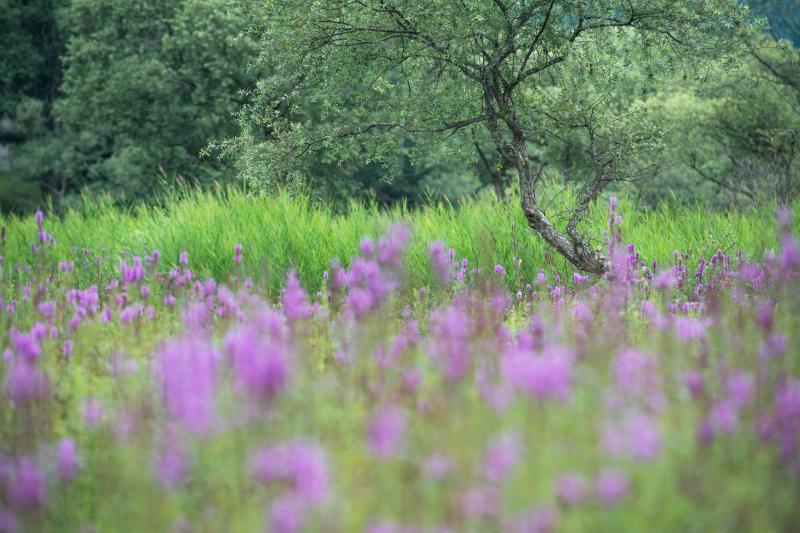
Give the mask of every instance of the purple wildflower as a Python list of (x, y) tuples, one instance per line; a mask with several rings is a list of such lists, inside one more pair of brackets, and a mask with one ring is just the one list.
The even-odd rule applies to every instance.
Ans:
[(4, 508), (0, 508), (0, 533), (16, 533), (20, 530), (20, 526), (18, 521), (16, 517), (10, 509)]
[(268, 521), (270, 525), (270, 531), (274, 533), (295, 533), (301, 531), (304, 525), (307, 508), (303, 501), (292, 494), (286, 494), (274, 501), (270, 507), (268, 515)]
[(200, 434), (207, 432), (211, 427), (214, 411), (214, 400), (216, 384), (217, 365), (220, 357), (209, 340), (197, 335), (193, 335), (174, 340), (166, 344), (155, 356), (155, 371), (168, 415), (191, 431)]
[(373, 240), (366, 238), (362, 239), (359, 245), (359, 251), (361, 256), (366, 259), (370, 259), (372, 257), (373, 247)]
[(632, 348), (625, 348), (615, 359), (613, 365), (615, 383), (619, 391), (630, 396), (641, 396), (645, 397), (658, 389), (657, 361), (654, 357)]
[(332, 279), (332, 289), (341, 289), (347, 286), (348, 280), (346, 271), (343, 267), (339, 266), (333, 266), (334, 275)]
[(768, 333), (772, 331), (774, 320), (774, 302), (770, 301), (766, 301), (759, 305), (756, 312), (756, 322), (764, 331)]
[(443, 453), (435, 453), (427, 457), (424, 463), (422, 469), (425, 476), (430, 480), (437, 481), (446, 477), (452, 472), (454, 465), (452, 458), (448, 455)]
[(357, 258), (353, 262), (348, 280), (349, 290), (345, 299), (345, 305), (354, 318), (359, 319), (381, 304), (397, 285), (395, 280), (382, 269), (376, 261)]
[(44, 317), (49, 319), (53, 317), (55, 310), (55, 306), (54, 302), (50, 301), (44, 301), (39, 304), (38, 310)]
[(738, 371), (731, 374), (726, 381), (726, 390), (730, 402), (738, 409), (740, 409), (748, 404), (754, 396), (753, 376), (745, 372)]
[(7, 371), (6, 378), (7, 382), (6, 386), (6, 390), (10, 398), (16, 403), (23, 403), (27, 401), (45, 396), (48, 392), (49, 388), (47, 376), (40, 371), (34, 364), (23, 360), (14, 360)]
[(291, 269), (288, 274), (285, 285), (282, 291), (281, 302), (283, 310), (290, 324), (298, 320), (310, 318), (313, 313), (313, 306), (309, 303), (307, 294), (301, 285), (295, 270)]
[(140, 304), (134, 304), (136, 305), (129, 306), (123, 309), (120, 314), (119, 317), (120, 322), (126, 325), (128, 325), (137, 318), (139, 318), (143, 315), (144, 307)]
[(696, 272), (695, 271), (695, 276), (698, 281), (702, 279), (704, 272), (706, 264), (706, 259), (701, 257), (700, 259), (700, 263)]
[(422, 381), (422, 372), (417, 368), (412, 368), (403, 373), (402, 390), (408, 394), (414, 394), (418, 389)]
[(715, 430), (710, 421), (706, 420), (702, 420), (698, 425), (696, 429), (696, 435), (698, 439), (701, 443), (707, 443), (713, 440), (715, 432)]
[(693, 317), (679, 316), (675, 318), (675, 329), (679, 339), (685, 342), (703, 338), (706, 333), (706, 329), (710, 322)]
[(66, 438), (60, 441), (58, 445), (58, 471), (59, 477), (62, 482), (68, 483), (76, 478), (80, 470), (80, 461), (76, 444), (72, 439)]
[(705, 388), (704, 378), (702, 373), (698, 371), (691, 371), (683, 374), (682, 382), (686, 388), (692, 395), (696, 397), (702, 394)]
[(598, 497), (601, 502), (607, 505), (615, 505), (622, 501), (628, 493), (630, 482), (626, 473), (617, 469), (610, 468), (601, 472), (596, 481), (595, 489)]
[(378, 262), (382, 265), (391, 266), (399, 266), (402, 258), (402, 253), (407, 243), (410, 236), (410, 231), (404, 224), (397, 224), (389, 228), (389, 229), (383, 237), (378, 240), (377, 249), (378, 247), (377, 258)]
[(484, 476), (487, 481), (498, 484), (506, 480), (513, 472), (521, 458), (523, 449), (523, 444), (521, 436), (515, 433), (505, 433), (493, 439), (489, 444), (486, 450), (484, 458)]
[(556, 492), (560, 501), (568, 505), (575, 505), (584, 501), (589, 494), (589, 487), (588, 482), (584, 476), (576, 473), (565, 473), (558, 479)]
[(44, 473), (34, 458), (27, 456), (23, 456), (16, 462), (13, 474), (8, 488), (10, 499), (18, 505), (30, 508), (37, 508), (43, 505), (47, 498), (47, 490), (46, 479)]
[(785, 335), (780, 335), (773, 333), (767, 336), (767, 338), (761, 345), (759, 348), (759, 358), (763, 361), (768, 361), (777, 358), (781, 358), (786, 354), (787, 339)]
[(181, 486), (185, 479), (187, 472), (187, 465), (183, 453), (173, 444), (165, 444), (157, 458), (156, 470), (159, 482), (164, 489), (175, 489)]
[(329, 480), (326, 454), (322, 448), (316, 444), (297, 440), (285, 442), (274, 446), (260, 449), (251, 457), (251, 470), (254, 477), (260, 481), (266, 483), (277, 481), (287, 482), (294, 494), (304, 502), (310, 505), (317, 505), (324, 501), (328, 494)]
[(477, 486), (468, 489), (461, 494), (461, 509), (463, 514), (469, 518), (480, 518), (494, 516), (498, 513), (500, 506), (501, 495), (496, 487), (491, 486), (487, 487)]
[(370, 421), (368, 429), (367, 438), (370, 449), (377, 457), (387, 458), (396, 455), (405, 444), (405, 435), (407, 423), (405, 414), (400, 408), (393, 406), (388, 406), (380, 409), (375, 413)]
[(225, 347), (232, 360), (237, 386), (241, 391), (246, 392), (261, 400), (269, 402), (274, 401), (288, 386), (291, 377), (290, 362), (292, 352), (289, 333), (284, 320), (280, 314), (272, 310), (262, 310), (253, 320), (230, 331), (225, 338)]
[(781, 452), (784, 457), (796, 461), (800, 452), (800, 380), (794, 379), (786, 382), (777, 393), (774, 403), (774, 425)]
[(512, 517), (504, 526), (504, 530), (513, 533), (550, 533), (556, 529), (558, 518), (556, 511), (549, 506), (537, 505), (531, 511)]
[(583, 284), (589, 281), (589, 278), (588, 274), (587, 276), (582, 275), (577, 272), (576, 271), (573, 275), (573, 281), (574, 285), (578, 286)]
[(103, 414), (102, 407), (98, 401), (94, 397), (89, 397), (84, 401), (83, 408), (83, 419), (85, 424), (90, 427), (95, 427), (101, 423)]
[(590, 328), (594, 319), (594, 315), (589, 303), (583, 300), (577, 300), (575, 303), (573, 312), (576, 320), (586, 329)]
[(606, 426), (603, 437), (603, 442), (606, 452), (615, 457), (623, 455), (635, 459), (646, 461), (651, 461), (660, 453), (662, 446), (662, 439), (660, 429), (653, 417), (639, 411), (625, 413), (621, 421), (616, 421)]
[(449, 381), (457, 381), (465, 377), (470, 368), (471, 359), (469, 346), (471, 333), (473, 327), (469, 317), (464, 311), (454, 306), (432, 315), (431, 337), (429, 347), (429, 353), (432, 359), (438, 363), (443, 377)]
[(122, 281), (128, 284), (133, 284), (143, 279), (145, 272), (143, 267), (141, 258), (137, 256), (133, 258), (133, 265), (128, 265), (127, 261), (121, 260), (119, 264), (120, 273)]
[(554, 345), (549, 345), (540, 353), (535, 353), (521, 347), (515, 347), (508, 350), (502, 361), (502, 374), (507, 382), (512, 384), (536, 399), (551, 399), (566, 400), (570, 398), (574, 368), (574, 355), (571, 349)]
[(733, 433), (738, 429), (739, 419), (739, 410), (734, 402), (728, 400), (724, 400), (713, 405), (710, 411), (709, 418), (710, 425), (716, 433)]
[(39, 342), (40, 336), (36, 334), (35, 329), (25, 334), (12, 329), (10, 336), (11, 343), (18, 354), (28, 362), (35, 362), (40, 356), (43, 351)]

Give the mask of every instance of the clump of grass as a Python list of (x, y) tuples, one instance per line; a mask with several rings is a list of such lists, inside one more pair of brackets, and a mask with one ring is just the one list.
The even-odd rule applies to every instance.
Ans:
[[(176, 266), (181, 251), (191, 250), (193, 270), (200, 276), (224, 281), (229, 272), (230, 257), (237, 242), (245, 248), (241, 272), (265, 284), (272, 296), (277, 295), (287, 270), (293, 266), (304, 285), (314, 292), (320, 289), (321, 275), (333, 258), (346, 260), (355, 255), (362, 237), (379, 235), (389, 226), (402, 220), (413, 232), (406, 259), (411, 286), (430, 286), (434, 275), (427, 266), (427, 244), (438, 240), (453, 248), (457, 257), (469, 257), (476, 265), (488, 270), (499, 263), (509, 270), (515, 282), (532, 282), (540, 269), (569, 278), (575, 269), (530, 231), (514, 197), (507, 205), (488, 195), (453, 206), (443, 201), (411, 211), (401, 205), (383, 210), (372, 204), (352, 203), (346, 212), (338, 213), (323, 205), (312, 203), (308, 197), (282, 193), (272, 196), (248, 195), (234, 188), (212, 191), (186, 190), (168, 197), (157, 207), (116, 208), (106, 199), (86, 199), (80, 209), (70, 210), (50, 222), (51, 231), (59, 241), (58, 252), (51, 260), (93, 261), (98, 267), (80, 272), (82, 284), (101, 283), (116, 274), (118, 258), (160, 252), (164, 265)], [(643, 258), (665, 264), (672, 261), (675, 246), (693, 257), (709, 256), (719, 250), (732, 254), (741, 249), (753, 259), (776, 247), (774, 215), (776, 206), (769, 204), (742, 210), (708, 212), (703, 206), (673, 206), (665, 204), (655, 209), (638, 209), (629, 198), (621, 197), (620, 208), (625, 214), (622, 223), (625, 238), (639, 244)], [(34, 218), (11, 216), (0, 218), (0, 223), (6, 230), (6, 241), (0, 253), (5, 256), (6, 270), (13, 279), (15, 264), (32, 263), (31, 240)], [(580, 229), (596, 244), (604, 247), (605, 207), (593, 207)], [(556, 222), (573, 201), (569, 192), (544, 192), (542, 202)]]

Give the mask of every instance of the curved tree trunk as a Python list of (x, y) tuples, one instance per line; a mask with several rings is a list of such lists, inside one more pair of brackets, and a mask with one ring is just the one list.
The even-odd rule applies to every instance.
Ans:
[[(535, 186), (542, 173), (543, 165), (534, 171), (527, 149), (523, 128), (515, 115), (511, 112), (503, 119), (512, 136), (511, 144), (504, 142), (499, 131), (499, 122), (496, 114), (490, 112), (487, 124), (498, 151), (504, 158), (513, 164), (518, 173), (521, 201), (521, 205), (529, 226), (571, 263), (580, 270), (596, 274), (603, 274), (609, 270), (608, 261), (600, 254), (592, 250), (573, 228), (569, 235), (565, 235), (553, 225), (536, 203)], [(491, 108), (491, 95), (487, 97), (487, 106)]]
[[(608, 271), (609, 267), (608, 262), (599, 254), (591, 250), (585, 242), (581, 239), (566, 236), (555, 227), (533, 201), (528, 200), (523, 192), (522, 197), (522, 208), (530, 227), (541, 235), (543, 239), (551, 245), (575, 266), (581, 270), (596, 274), (602, 274)], [(521, 190), (525, 185), (521, 176), (520, 181)]]
[(608, 269), (608, 263), (601, 255), (591, 250), (585, 241), (576, 233), (572, 235), (565, 235), (554, 226), (536, 203), (534, 185), (541, 173), (541, 169), (533, 173), (526, 149), (519, 158), (519, 163), (515, 165), (519, 174), (519, 181), (521, 200), (521, 206), (528, 222), (529, 227), (541, 235), (543, 239), (580, 270), (596, 274), (604, 274)]

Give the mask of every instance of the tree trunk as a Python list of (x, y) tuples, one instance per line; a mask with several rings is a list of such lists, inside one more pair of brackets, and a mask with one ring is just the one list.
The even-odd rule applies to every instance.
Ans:
[[(543, 165), (534, 171), (528, 152), (522, 126), (513, 112), (505, 113), (504, 121), (512, 136), (512, 143), (506, 143), (500, 134), (497, 115), (491, 113), (487, 124), (498, 151), (504, 158), (513, 164), (518, 173), (521, 201), (521, 205), (529, 226), (571, 263), (580, 270), (596, 274), (603, 274), (609, 270), (609, 265), (606, 259), (600, 254), (591, 250), (576, 232), (571, 236), (565, 235), (554, 226), (536, 203), (535, 186), (542, 173)], [(487, 106), (491, 106), (491, 101), (487, 97)], [(511, 112), (510, 105), (507, 109)]]
[(521, 198), (521, 206), (528, 222), (529, 227), (541, 235), (543, 239), (580, 270), (596, 274), (604, 274), (608, 269), (608, 263), (601, 255), (591, 250), (585, 242), (576, 234), (572, 236), (565, 235), (554, 226), (536, 203), (534, 185), (541, 171), (533, 172), (526, 150), (523, 156), (518, 159), (518, 164), (514, 164), (519, 174), (519, 182)]
[[(609, 266), (606, 260), (598, 253), (591, 250), (583, 240), (568, 237), (555, 228), (546, 216), (534, 202), (526, 201), (526, 195), (522, 195), (522, 208), (530, 227), (541, 235), (543, 239), (551, 245), (577, 268), (586, 272), (597, 274), (602, 274), (608, 271)], [(519, 187), (523, 187), (522, 179)]]

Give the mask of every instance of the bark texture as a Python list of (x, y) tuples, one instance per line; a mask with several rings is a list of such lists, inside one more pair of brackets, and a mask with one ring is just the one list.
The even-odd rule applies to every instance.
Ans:
[[(566, 235), (556, 228), (537, 204), (535, 192), (536, 185), (543, 172), (544, 164), (540, 162), (535, 170), (528, 150), (523, 127), (514, 112), (510, 97), (496, 91), (494, 87), (489, 87), (485, 93), (484, 101), (487, 117), (487, 126), (495, 143), (497, 150), (504, 159), (511, 162), (518, 173), (521, 202), (521, 206), (529, 226), (571, 263), (580, 270), (596, 274), (603, 274), (609, 270), (609, 263), (600, 253), (593, 251), (576, 230), (577, 225), (586, 209), (577, 211), (570, 222)], [(501, 115), (503, 124), (511, 134), (511, 143), (504, 138), (501, 131)]]

